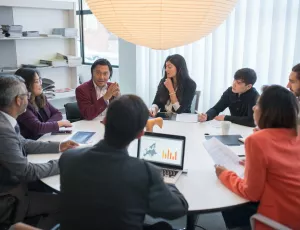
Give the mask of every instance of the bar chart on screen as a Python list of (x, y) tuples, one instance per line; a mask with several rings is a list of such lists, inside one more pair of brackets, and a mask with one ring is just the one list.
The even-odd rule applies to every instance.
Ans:
[(169, 148), (168, 151), (165, 152), (164, 150), (162, 153), (162, 159), (176, 160), (175, 161), (177, 160), (177, 151), (174, 152), (174, 155), (170, 150)]

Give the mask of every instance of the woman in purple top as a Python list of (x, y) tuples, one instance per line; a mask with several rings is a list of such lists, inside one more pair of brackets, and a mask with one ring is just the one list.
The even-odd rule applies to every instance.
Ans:
[(21, 68), (16, 71), (15, 75), (21, 76), (25, 81), (26, 86), (30, 96), (28, 99), (28, 106), (26, 112), (20, 115), (17, 119), (20, 129), (22, 136), (26, 138), (35, 140), (44, 134), (52, 132), (58, 132), (60, 127), (68, 127), (72, 126), (70, 122), (62, 119), (62, 115), (60, 111), (53, 107), (47, 100), (47, 99), (43, 93), (42, 84), (42, 80), (39, 72), (35, 69), (25, 68)]

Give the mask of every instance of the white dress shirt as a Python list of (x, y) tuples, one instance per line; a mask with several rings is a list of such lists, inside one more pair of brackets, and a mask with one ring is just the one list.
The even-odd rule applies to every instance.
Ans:
[[(94, 88), (95, 86), (97, 100), (98, 100), (106, 94), (108, 87), (107, 83), (105, 86), (101, 87), (97, 86), (93, 80)], [(100, 118), (101, 119), (106, 115), (107, 109), (105, 109), (102, 113), (97, 116), (96, 118)], [(105, 101), (108, 106), (109, 102), (110, 101)]]
[(12, 125), (13, 129), (15, 129), (15, 127), (17, 124), (17, 122), (15, 118), (6, 113), (2, 111), (0, 111), (8, 120), (11, 125)]

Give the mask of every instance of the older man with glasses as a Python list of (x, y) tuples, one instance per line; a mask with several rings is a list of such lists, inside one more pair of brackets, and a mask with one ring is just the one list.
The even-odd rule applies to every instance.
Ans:
[(49, 229), (55, 225), (58, 221), (57, 219), (59, 203), (57, 195), (37, 190), (33, 191), (30, 189), (32, 184), (37, 182), (42, 178), (59, 174), (58, 164), (57, 160), (50, 161), (42, 164), (33, 164), (28, 162), (27, 154), (46, 153), (56, 153), (61, 152), (79, 145), (74, 142), (70, 141), (60, 143), (50, 142), (46, 143), (24, 139), (20, 134), (20, 130), (16, 120), (19, 115), (26, 111), (28, 103), (28, 93), (26, 87), (22, 78), (15, 76), (0, 76), (0, 140), (1, 144), (0, 153), (0, 223), (9, 225), (19, 221), (23, 221), (27, 218), (41, 215), (45, 216), (41, 220), (38, 226), (43, 229)]

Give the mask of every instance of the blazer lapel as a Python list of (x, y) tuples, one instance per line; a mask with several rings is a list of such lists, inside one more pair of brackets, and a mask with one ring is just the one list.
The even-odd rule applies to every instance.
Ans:
[(96, 103), (97, 99), (95, 87), (94, 88), (93, 80), (90, 80), (89, 84), (91, 97), (92, 97), (92, 102), (95, 103)]

